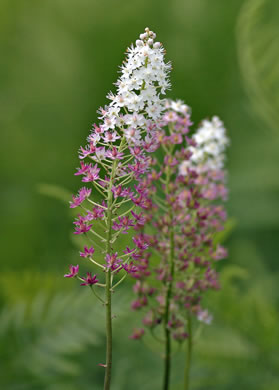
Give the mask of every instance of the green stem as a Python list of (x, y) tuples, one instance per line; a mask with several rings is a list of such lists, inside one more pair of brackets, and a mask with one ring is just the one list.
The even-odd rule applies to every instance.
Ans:
[[(167, 286), (166, 298), (165, 307), (164, 322), (165, 344), (164, 369), (163, 390), (168, 390), (170, 382), (171, 358), (171, 336), (170, 331), (168, 325), (169, 320), (170, 304), (172, 293), (173, 282), (174, 274), (174, 240), (173, 219), (173, 215), (171, 205), (169, 205), (168, 208), (169, 224), (170, 222), (169, 233), (169, 247), (170, 245), (169, 255), (170, 279)], [(169, 195), (169, 189), (171, 178), (171, 173), (169, 167), (167, 167), (166, 178), (166, 195)]]
[(127, 275), (127, 273), (114, 285), (113, 285), (111, 290), (113, 293), (114, 289), (115, 288), (123, 282)]
[(105, 301), (98, 295), (94, 289), (94, 287), (91, 287), (91, 289), (93, 293), (96, 297), (96, 298), (102, 302), (104, 305), (105, 303)]
[[(112, 291), (111, 292), (112, 282), (111, 271), (109, 268), (106, 274), (106, 284), (105, 288), (106, 310), (106, 367), (104, 383), (104, 390), (110, 390), (111, 377), (112, 367), (112, 318), (111, 307), (112, 301), (111, 297)], [(106, 249), (106, 254), (110, 255), (112, 251), (111, 238), (112, 240), (112, 230), (113, 202), (113, 194), (111, 190), (114, 183), (117, 167), (119, 160), (114, 160), (111, 171), (109, 185), (107, 191), (107, 226)], [(126, 140), (123, 135), (121, 142), (119, 146), (119, 152), (125, 146)]]
[[(111, 304), (111, 271), (109, 268), (106, 274), (106, 289), (105, 287), (106, 295), (106, 367), (104, 385), (104, 390), (109, 390), (110, 388), (111, 377), (112, 361), (112, 327)], [(108, 191), (107, 206), (107, 227), (106, 250), (106, 254), (111, 254), (112, 249), (111, 247), (112, 225), (112, 205), (113, 199), (111, 190), (114, 177), (116, 164), (114, 162), (111, 173)]]
[(110, 388), (111, 377), (112, 361), (112, 327), (111, 306), (111, 280), (110, 269), (106, 274), (106, 343), (107, 341), (106, 348), (106, 367), (104, 385), (104, 390), (109, 390)]
[(192, 354), (192, 322), (191, 315), (188, 315), (187, 328), (188, 332), (187, 349), (186, 363), (185, 367), (184, 376), (184, 390), (189, 390), (189, 384), (190, 370)]

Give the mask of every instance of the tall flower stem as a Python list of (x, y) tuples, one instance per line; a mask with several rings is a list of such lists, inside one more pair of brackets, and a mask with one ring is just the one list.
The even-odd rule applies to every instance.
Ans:
[[(164, 373), (163, 390), (168, 390), (170, 381), (171, 359), (171, 337), (169, 328), (168, 324), (169, 320), (169, 314), (170, 302), (172, 294), (173, 281), (174, 273), (174, 240), (173, 221), (173, 217), (171, 205), (168, 206), (169, 228), (169, 259), (170, 275), (170, 279), (168, 282), (166, 296), (165, 307), (164, 322), (165, 344), (164, 369)], [(166, 175), (166, 195), (168, 196), (170, 191), (170, 187), (171, 173), (170, 168), (171, 167), (167, 166)]]
[(112, 328), (111, 307), (111, 292), (110, 290), (111, 286), (110, 275), (110, 271), (108, 271), (106, 275), (106, 344), (106, 367), (104, 385), (104, 390), (109, 390), (110, 388), (111, 377), (112, 359)]
[[(104, 385), (104, 390), (109, 390), (110, 388), (111, 377), (112, 361), (112, 330), (111, 299), (111, 271), (109, 268), (106, 273), (106, 289), (105, 287), (106, 295), (106, 367)], [(107, 227), (106, 250), (106, 254), (110, 256), (112, 249), (111, 250), (112, 229), (112, 204), (113, 200), (112, 191), (111, 191), (115, 174), (117, 160), (115, 160), (112, 167), (108, 189), (107, 204)]]
[[(147, 196), (143, 174), (148, 171), (151, 159), (146, 154), (154, 152), (158, 145), (157, 136), (157, 127), (164, 109), (165, 99), (160, 98), (170, 87), (168, 75), (172, 66), (164, 61), (165, 51), (161, 43), (155, 41), (156, 34), (147, 27), (137, 40), (135, 45), (131, 45), (121, 67), (121, 74), (116, 83), (116, 93), (110, 92), (107, 96), (111, 103), (100, 108), (98, 112), (100, 123), (94, 124), (88, 138), (88, 145), (79, 149), (80, 166), (74, 175), (82, 175), (82, 183), (92, 183), (94, 190), (92, 194), (92, 188), (82, 187), (70, 203), (71, 208), (82, 207), (82, 213), (74, 220), (75, 229), (74, 234), (87, 234), (94, 247), (84, 246), (84, 252), (80, 252), (80, 256), (87, 259), (92, 263), (105, 271), (105, 283), (99, 283), (97, 276), (88, 271), (85, 277), (78, 277), (79, 265), (70, 265), (70, 272), (64, 277), (80, 279), (82, 286), (90, 286), (94, 294), (98, 295), (92, 286), (105, 288), (105, 297), (98, 297), (105, 306), (106, 316), (106, 356), (104, 390), (110, 390), (112, 363), (112, 290), (123, 281), (124, 277), (113, 284), (114, 275), (122, 269), (127, 275), (141, 270), (133, 262), (140, 260), (146, 247), (145, 236), (130, 238), (135, 245), (131, 252), (130, 247), (124, 248), (125, 240), (118, 239), (121, 233), (125, 234), (130, 228), (143, 225), (145, 221), (141, 213), (137, 214), (132, 211), (136, 207), (145, 209), (152, 205)], [(103, 264), (99, 264), (92, 256), (95, 251), (95, 246), (100, 249), (105, 258)], [(127, 255), (125, 261), (123, 254), (119, 256), (114, 250), (116, 243), (123, 244), (117, 249)], [(95, 219), (99, 224), (104, 234), (95, 231)], [(90, 163), (85, 163), (85, 159), (91, 159)], [(98, 198), (94, 199), (97, 191)]]
[(188, 316), (187, 327), (188, 332), (187, 349), (186, 361), (184, 375), (184, 390), (189, 390), (189, 384), (190, 370), (192, 354), (192, 346), (193, 342), (192, 335), (192, 321), (190, 313)]
[[(106, 273), (106, 285), (105, 289), (106, 299), (106, 367), (104, 383), (104, 390), (109, 390), (110, 388), (112, 365), (112, 315), (111, 311), (112, 301), (111, 297), (112, 291), (112, 278), (111, 269), (108, 269)], [(112, 186), (113, 186), (115, 179), (117, 167), (119, 160), (117, 159), (113, 161), (107, 193), (107, 226), (106, 249), (106, 255), (110, 255), (112, 252), (112, 231), (113, 215), (115, 210), (113, 200)], [(125, 147), (126, 141), (125, 137), (122, 137), (119, 147), (119, 152)]]

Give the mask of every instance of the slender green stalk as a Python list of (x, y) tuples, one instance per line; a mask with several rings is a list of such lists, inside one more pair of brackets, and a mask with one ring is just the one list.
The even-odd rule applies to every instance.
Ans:
[(91, 289), (93, 293), (96, 297), (96, 298), (102, 302), (104, 305), (105, 303), (105, 302), (96, 292), (92, 286)]
[[(169, 327), (168, 328), (170, 302), (172, 294), (172, 290), (174, 273), (174, 234), (172, 221), (173, 217), (171, 206), (170, 204), (168, 207), (168, 213), (170, 225), (169, 232), (169, 243), (170, 247), (169, 254), (170, 278), (167, 288), (166, 297), (165, 307), (164, 322), (165, 344), (164, 369), (163, 390), (168, 390), (170, 381), (171, 359), (171, 337)], [(166, 194), (169, 195), (169, 189), (171, 177), (170, 169), (168, 166), (166, 174)]]
[(187, 349), (186, 362), (184, 374), (184, 385), (183, 389), (185, 390), (189, 390), (189, 386), (190, 370), (192, 354), (192, 345), (193, 341), (192, 336), (192, 322), (191, 315), (188, 315), (187, 328), (188, 332)]
[[(106, 311), (106, 367), (104, 383), (104, 390), (110, 390), (111, 377), (112, 365), (112, 318), (111, 307), (112, 301), (111, 297), (112, 291), (112, 282), (111, 271), (109, 268), (106, 273), (105, 299)], [(114, 182), (118, 161), (116, 158), (113, 163), (110, 176), (109, 184), (107, 192), (107, 226), (106, 249), (106, 255), (110, 255), (112, 251), (112, 234), (113, 212), (113, 194), (111, 190)], [(121, 144), (120, 142), (119, 150), (125, 146), (125, 137), (122, 137)]]
[[(112, 361), (112, 327), (111, 304), (111, 271), (109, 268), (106, 273), (106, 286), (105, 290), (106, 302), (106, 367), (104, 385), (104, 390), (109, 390), (110, 388), (111, 377)], [(115, 162), (112, 168), (109, 185), (108, 191), (107, 206), (107, 227), (106, 250), (106, 254), (111, 254), (111, 248), (112, 226), (112, 203), (113, 199), (111, 190), (115, 172)]]
[(106, 274), (106, 343), (107, 341), (106, 348), (106, 367), (104, 385), (104, 390), (109, 390), (110, 388), (111, 377), (112, 359), (112, 328), (111, 307), (111, 288), (110, 269)]

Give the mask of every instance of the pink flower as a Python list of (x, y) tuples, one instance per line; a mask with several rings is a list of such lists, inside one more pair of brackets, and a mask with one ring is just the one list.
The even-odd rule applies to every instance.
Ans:
[(221, 260), (227, 257), (228, 256), (228, 252), (226, 248), (225, 248), (220, 245), (218, 245), (216, 249), (215, 253), (213, 253), (212, 257), (216, 260)]
[(79, 169), (78, 170), (75, 174), (76, 175), (82, 175), (87, 173), (87, 171), (89, 168), (91, 164), (85, 164), (82, 160), (81, 163), (81, 168)]
[(185, 339), (189, 337), (188, 333), (179, 331), (178, 332), (174, 332), (172, 335), (175, 340), (179, 342), (181, 342), (185, 340)]
[(82, 286), (91, 286), (99, 282), (99, 280), (98, 280), (96, 275), (93, 275), (89, 272), (87, 272), (87, 276), (82, 278), (84, 281), (84, 283), (79, 284)]
[(124, 153), (118, 152), (117, 148), (115, 147), (113, 147), (112, 150), (108, 150), (106, 154), (106, 158), (107, 157), (113, 160), (117, 159), (119, 160), (123, 159)]
[(84, 248), (84, 252), (80, 252), (80, 256), (85, 258), (88, 257), (89, 257), (94, 254), (95, 250), (93, 247), (88, 248), (86, 245)]
[(70, 272), (69, 274), (65, 274), (64, 277), (70, 278), (74, 277), (78, 274), (79, 270), (79, 265), (74, 266), (72, 265), (69, 266)]
[(99, 169), (96, 163), (93, 167), (91, 163), (88, 169), (87, 169), (85, 177), (81, 180), (84, 182), (92, 182), (96, 181), (99, 177), (100, 167)]
[(146, 243), (143, 235), (138, 235), (137, 237), (133, 237), (133, 241), (137, 247), (139, 249), (143, 250), (148, 248), (148, 244)]
[(176, 122), (178, 119), (178, 115), (173, 111), (168, 111), (168, 113), (167, 111), (163, 117), (163, 120), (167, 122), (167, 123)]
[(136, 224), (140, 227), (144, 226), (146, 220), (144, 216), (143, 217), (143, 213), (137, 214), (135, 212), (131, 211), (131, 213), (135, 219)]
[(74, 174), (77, 175), (85, 175), (85, 177), (81, 180), (84, 182), (91, 182), (97, 180), (99, 177), (100, 167), (99, 169), (96, 163), (93, 167), (91, 163), (90, 164), (86, 164), (81, 161), (81, 168)]
[(145, 316), (142, 321), (143, 324), (148, 327), (152, 327), (157, 324), (157, 319), (156, 319), (153, 311), (151, 309)]
[(106, 132), (104, 136), (103, 137), (103, 141), (106, 143), (112, 142), (113, 144), (118, 138), (119, 140), (120, 136), (118, 136), (116, 132)]
[(177, 133), (174, 134), (173, 133), (170, 137), (170, 140), (172, 144), (181, 144), (183, 142), (183, 138), (181, 134)]
[(88, 225), (86, 218), (83, 217), (79, 215), (78, 219), (74, 222), (72, 223), (77, 226), (75, 226), (75, 230), (74, 234), (80, 234), (85, 233), (89, 231), (93, 225)]
[(112, 270), (113, 271), (119, 268), (121, 264), (121, 259), (117, 258), (118, 253), (117, 252), (109, 255), (108, 253), (106, 256), (106, 266), (107, 268)]
[(137, 159), (142, 159), (143, 155), (142, 152), (142, 148), (138, 146), (134, 146), (133, 149), (131, 146), (129, 149), (132, 155)]
[(79, 192), (77, 196), (75, 197), (76, 196), (71, 197), (73, 198), (73, 202), (70, 202), (70, 208), (74, 208), (80, 205), (83, 201), (89, 197), (91, 193), (91, 189), (87, 189), (86, 187), (82, 187)]
[(97, 206), (93, 208), (92, 211), (88, 212), (85, 218), (88, 221), (99, 219), (102, 219), (104, 215), (105, 211), (103, 208)]
[(134, 226), (133, 220), (126, 216), (122, 216), (124, 217), (118, 217), (118, 219), (119, 223), (114, 222), (112, 226), (112, 229), (115, 230), (121, 230), (122, 228), (122, 233), (127, 233), (127, 232), (129, 228)]
[(134, 265), (132, 261), (131, 263), (125, 264), (122, 265), (122, 267), (128, 274), (132, 274), (136, 272), (137, 272), (138, 269), (137, 266)]
[(90, 144), (85, 147), (86, 148), (80, 147), (80, 151), (79, 158), (82, 159), (83, 159), (90, 155), (95, 153), (96, 151), (96, 147), (91, 141)]
[(134, 330), (131, 336), (129, 336), (130, 339), (134, 339), (135, 340), (141, 339), (144, 334), (144, 329), (140, 328), (138, 329), (134, 329)]
[(135, 173), (136, 177), (139, 177), (139, 175), (145, 173), (147, 169), (147, 163), (143, 163), (138, 161), (134, 164), (130, 164), (128, 165), (129, 169)]
[(136, 300), (132, 302), (131, 307), (133, 310), (137, 310), (147, 305), (148, 301), (146, 296), (142, 296), (140, 297)]

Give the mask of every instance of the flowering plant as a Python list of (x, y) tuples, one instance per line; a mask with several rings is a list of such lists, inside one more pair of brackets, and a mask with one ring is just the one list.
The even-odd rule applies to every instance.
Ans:
[[(108, 94), (111, 103), (98, 111), (100, 123), (94, 124), (86, 146), (79, 149), (80, 167), (75, 174), (82, 176), (82, 182), (86, 183), (73, 198), (70, 204), (71, 208), (81, 207), (81, 211), (74, 223), (76, 235), (85, 235), (87, 242), (79, 256), (90, 261), (102, 273), (94, 274), (89, 270), (85, 276), (79, 276), (79, 265), (71, 265), (67, 278), (77, 278), (82, 286), (88, 286), (106, 308), (106, 354), (105, 371), (104, 390), (110, 389), (112, 361), (112, 292), (129, 274), (137, 280), (133, 288), (138, 297), (132, 304), (133, 309), (148, 309), (142, 321), (156, 338), (156, 328), (162, 325), (165, 348), (164, 390), (169, 389), (171, 358), (171, 338), (181, 343), (188, 338), (188, 360), (185, 373), (185, 389), (188, 389), (189, 366), (192, 344), (191, 320), (194, 315), (201, 321), (210, 322), (210, 315), (201, 306), (202, 293), (209, 288), (219, 289), (217, 274), (214, 268), (214, 262), (226, 257), (226, 249), (215, 244), (214, 234), (223, 228), (226, 215), (220, 200), (226, 200), (225, 174), (223, 168), (224, 152), (228, 142), (222, 122), (216, 116), (210, 121), (205, 119), (193, 137), (188, 136), (191, 124), (189, 107), (182, 102), (166, 100), (161, 97), (170, 86), (168, 78), (171, 63), (164, 63), (165, 52), (160, 42), (154, 42), (156, 34), (147, 28), (138, 41), (127, 50), (127, 57), (120, 70), (121, 75), (116, 83), (117, 92)], [(136, 233), (127, 247), (122, 237), (131, 229)], [(131, 338), (138, 339), (144, 335), (144, 329), (135, 329)], [(158, 148), (158, 155), (153, 154)]]
[[(134, 273), (136, 269), (133, 262), (137, 259), (138, 253), (147, 247), (141, 236), (133, 239), (134, 247), (122, 248), (122, 253), (116, 252), (114, 248), (117, 242), (122, 242), (120, 235), (125, 233), (137, 223), (141, 223), (142, 219), (135, 208), (148, 208), (148, 200), (138, 184), (131, 188), (131, 183), (136, 184), (147, 170), (149, 165), (149, 158), (147, 153), (154, 151), (158, 145), (155, 135), (156, 121), (160, 119), (164, 104), (161, 96), (169, 87), (168, 74), (170, 70), (170, 64), (164, 62), (164, 50), (160, 42), (154, 42), (156, 34), (147, 28), (138, 41), (127, 50), (127, 58), (120, 70), (121, 75), (116, 84), (117, 90), (116, 94), (109, 93), (108, 97), (111, 101), (109, 105), (99, 109), (100, 124), (94, 124), (86, 146), (80, 148), (80, 167), (75, 174), (82, 176), (82, 182), (91, 187), (82, 187), (77, 195), (73, 197), (70, 208), (81, 207), (81, 212), (75, 222), (75, 234), (85, 234), (90, 244), (79, 254), (83, 259), (87, 259), (105, 275), (104, 281), (100, 282), (102, 275), (98, 276), (89, 272), (83, 277), (79, 277), (79, 266), (70, 265), (70, 272), (64, 277), (74, 277), (80, 280), (82, 286), (89, 286), (97, 297), (106, 306), (106, 331), (107, 339), (105, 373), (104, 389), (110, 389), (112, 358), (112, 330), (111, 297), (112, 291), (123, 281), (127, 274)], [(93, 254), (98, 249), (104, 258), (102, 262), (97, 261)], [(104, 288), (106, 296), (102, 297), (96, 289)], [(123, 274), (117, 282), (113, 282), (119, 272)], [(85, 158), (91, 162), (84, 162)]]
[[(188, 349), (184, 388), (188, 390), (190, 361), (192, 345), (192, 316), (197, 317), (199, 321), (210, 323), (211, 315), (202, 306), (202, 297), (206, 289), (219, 289), (218, 276), (213, 264), (226, 256), (226, 250), (214, 242), (214, 234), (223, 229), (226, 213), (220, 201), (226, 200), (227, 190), (225, 186), (224, 151), (228, 142), (222, 122), (216, 116), (211, 121), (205, 120), (191, 138), (187, 135), (191, 124), (189, 107), (180, 101), (167, 101), (164, 115), (157, 133), (157, 139), (160, 145), (158, 157), (153, 157), (152, 164), (153, 168), (141, 182), (149, 199), (149, 208), (144, 211), (145, 223), (137, 226), (139, 236), (143, 236), (151, 250), (143, 252), (138, 262), (138, 270), (133, 275), (136, 280), (134, 291), (138, 298), (132, 302), (132, 309), (145, 311), (143, 323), (157, 340), (161, 335), (157, 329), (162, 327), (165, 348), (164, 361), (164, 390), (169, 388), (171, 357), (171, 338), (181, 343), (188, 338)], [(137, 340), (144, 335), (144, 328), (135, 329), (131, 337)]]

